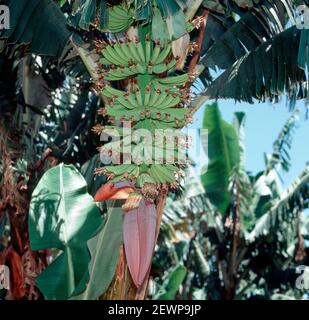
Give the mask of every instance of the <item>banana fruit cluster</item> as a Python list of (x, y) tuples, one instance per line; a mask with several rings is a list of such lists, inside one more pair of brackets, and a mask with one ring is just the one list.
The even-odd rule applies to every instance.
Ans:
[(129, 9), (124, 5), (116, 5), (108, 9), (109, 10), (108, 15), (109, 19), (108, 26), (109, 31), (113, 33), (117, 33), (126, 31), (132, 24), (134, 21), (133, 15), (133, 11)]
[(139, 74), (161, 74), (173, 70), (177, 64), (177, 58), (168, 59), (171, 52), (171, 44), (166, 44), (162, 50), (160, 40), (156, 41), (155, 47), (152, 42), (148, 37), (145, 42), (145, 47), (137, 38), (134, 40), (127, 39), (124, 43), (119, 41), (110, 45), (105, 45), (102, 50), (103, 57), (100, 61), (102, 65), (106, 66), (104, 76), (104, 80), (115, 81), (125, 79), (125, 78)]
[[(97, 169), (97, 174), (105, 174), (113, 183), (125, 179), (134, 181), (137, 187), (142, 188), (146, 185), (167, 185), (175, 187), (179, 178), (182, 174), (182, 167), (186, 164), (177, 162), (179, 154), (179, 144), (169, 144), (163, 139), (158, 139), (157, 129), (169, 130), (173, 132), (191, 122), (191, 110), (186, 105), (188, 91), (184, 85), (190, 80), (187, 74), (168, 77), (168, 73), (175, 70), (177, 59), (172, 58), (170, 42), (162, 48), (159, 41), (154, 42), (147, 37), (143, 44), (137, 40), (107, 44), (99, 48), (102, 56), (100, 60), (99, 73), (100, 83), (96, 86), (101, 88), (101, 94), (108, 102), (105, 108), (106, 114), (116, 126), (117, 130), (121, 129), (122, 123), (130, 121), (133, 134), (140, 129), (148, 129), (152, 138), (150, 143), (142, 148), (143, 157), (142, 161), (139, 160), (140, 150), (137, 143), (132, 141), (131, 137), (123, 135), (121, 142), (110, 142), (99, 148), (101, 152), (108, 154), (112, 151), (121, 154), (124, 160), (123, 147), (130, 147), (132, 161), (128, 163), (107, 166)], [(127, 84), (127, 91), (117, 89), (110, 85), (108, 81), (117, 81), (125, 80)], [(158, 163), (155, 156), (158, 149), (163, 156), (162, 162)], [(170, 159), (166, 158), (169, 153)]]
[(186, 121), (186, 115), (188, 114), (188, 110), (184, 108), (175, 108), (181, 103), (181, 91), (171, 93), (169, 88), (158, 87), (152, 84), (146, 86), (144, 97), (136, 84), (133, 86), (134, 90), (130, 94), (126, 92), (119, 92), (115, 95), (114, 89), (108, 85), (105, 86), (102, 92), (103, 96), (110, 98), (110, 104), (106, 106), (107, 115), (112, 117), (116, 120), (122, 120), (131, 121), (134, 123), (146, 119), (151, 119), (153, 123), (149, 125), (154, 129), (157, 128), (166, 129), (173, 125), (176, 127), (183, 126)]

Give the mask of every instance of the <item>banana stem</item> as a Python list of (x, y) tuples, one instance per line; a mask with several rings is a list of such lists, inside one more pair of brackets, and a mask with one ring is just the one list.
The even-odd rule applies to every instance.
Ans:
[(195, 68), (200, 57), (200, 51), (203, 43), (204, 35), (208, 18), (209, 11), (206, 8), (203, 13), (203, 22), (200, 29), (197, 41), (197, 48), (195, 49), (193, 57), (189, 65), (188, 72), (189, 75), (195, 72)]

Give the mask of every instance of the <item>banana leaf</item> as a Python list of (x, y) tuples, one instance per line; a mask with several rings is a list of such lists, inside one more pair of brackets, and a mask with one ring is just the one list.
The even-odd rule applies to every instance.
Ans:
[(86, 182), (82, 176), (74, 166), (61, 164), (46, 172), (39, 182), (32, 195), (29, 214), (29, 227), (30, 243), (32, 250), (41, 250), (55, 248), (61, 252), (51, 264), (36, 278), (36, 282), (40, 290), (44, 295), (46, 299), (67, 299), (74, 295), (83, 291), (89, 279), (88, 264), (90, 260), (90, 254), (87, 242), (90, 238), (94, 237), (102, 224), (102, 219), (99, 210), (95, 204), (92, 197), (88, 194)]
[(239, 165), (240, 161), (240, 149), (237, 134), (233, 126), (222, 119), (217, 103), (206, 106), (204, 117), (203, 128), (208, 130), (208, 150), (205, 150), (209, 160), (208, 166), (206, 172), (201, 176), (202, 182), (211, 201), (220, 211), (223, 215), (228, 206), (230, 197), (228, 190), (229, 178), (234, 167)]

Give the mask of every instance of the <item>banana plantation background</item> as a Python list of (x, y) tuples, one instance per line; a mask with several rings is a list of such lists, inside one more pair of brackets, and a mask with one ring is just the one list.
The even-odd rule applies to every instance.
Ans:
[[(307, 212), (309, 189), (309, 167), (304, 167), (298, 178), (287, 188), (281, 174), (288, 171), (292, 164), (290, 152), (299, 119), (305, 117), (308, 91), (308, 55), (309, 31), (300, 27), (306, 13), (307, 1), (277, 0), (126, 0), (120, 1), (96, 0), (2, 0), (0, 4), (9, 7), (9, 29), (0, 29), (0, 266), (1, 274), (0, 299), (27, 300), (47, 299), (80, 300), (109, 299), (200, 299), (204, 300), (263, 299), (308, 299), (309, 277), (304, 268), (309, 265), (309, 221)], [(200, 176), (195, 169), (194, 157), (188, 164), (154, 164), (144, 151), (145, 161), (125, 165), (125, 154), (117, 150), (122, 164), (103, 166), (99, 155), (108, 153), (115, 145), (109, 141), (102, 143), (100, 136), (106, 128), (120, 132), (122, 145), (131, 147), (121, 129), (130, 121), (134, 130), (147, 128), (153, 136), (156, 129), (181, 129), (191, 123), (197, 110), (206, 104), (202, 128), (208, 130), (208, 144), (204, 145), (208, 160)], [(289, 116), (273, 144), (272, 153), (265, 157), (265, 168), (260, 172), (248, 172), (245, 165), (246, 114), (237, 111), (231, 124), (220, 114), (220, 98), (252, 103), (253, 108), (259, 108), (258, 101), (277, 102), (287, 96)], [(166, 152), (167, 144), (152, 143), (147, 150), (159, 148)], [(10, 269), (9, 290), (3, 273), (3, 265)]]

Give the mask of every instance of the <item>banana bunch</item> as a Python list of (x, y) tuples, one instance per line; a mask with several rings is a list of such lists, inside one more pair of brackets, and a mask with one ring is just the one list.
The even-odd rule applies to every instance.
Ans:
[[(182, 169), (178, 166), (174, 164), (154, 163), (147, 163), (144, 162), (140, 163), (124, 164), (107, 166), (97, 169), (97, 174), (104, 175), (110, 180), (115, 183), (125, 179), (126, 180), (131, 180), (137, 182), (137, 186), (143, 187), (145, 183), (152, 183), (157, 185), (168, 184), (174, 186), (177, 182), (178, 178), (183, 175)], [(143, 178), (139, 178), (142, 176), (143, 174)]]
[(129, 39), (125, 42), (118, 41), (117, 43), (113, 43), (104, 47), (101, 52), (103, 56), (100, 60), (100, 62), (104, 71), (103, 76), (105, 80), (114, 81), (121, 80), (137, 74), (160, 74), (174, 70), (177, 64), (177, 59), (167, 59), (171, 52), (171, 44), (167, 44), (162, 50), (159, 39), (154, 46), (152, 41), (147, 38), (145, 42), (145, 49), (142, 43), (138, 40), (133, 41)]
[(134, 21), (133, 14), (132, 10), (130, 10), (123, 5), (116, 5), (108, 9), (108, 20), (109, 18), (108, 27), (109, 31), (114, 33), (123, 32), (127, 30), (133, 23)]
[(174, 76), (162, 78), (157, 78), (153, 80), (152, 81), (153, 84), (164, 85), (162, 86), (167, 86), (170, 88), (173, 86), (177, 86), (177, 87), (185, 85), (189, 80), (189, 77), (187, 73), (177, 76)]
[[(184, 107), (188, 91), (184, 85), (190, 80), (187, 74), (163, 77), (162, 74), (175, 69), (177, 61), (171, 54), (171, 45), (167, 44), (162, 49), (159, 41), (155, 42), (146, 37), (144, 42), (127, 40), (109, 44), (101, 48), (100, 70), (101, 74), (100, 80), (101, 94), (107, 101), (105, 108), (106, 114), (113, 122), (118, 124), (117, 129), (121, 129), (123, 121), (131, 121), (132, 136), (121, 135), (120, 141), (112, 141), (101, 147), (101, 151), (108, 154), (113, 152), (117, 155), (122, 154), (123, 164), (106, 166), (98, 170), (98, 174), (104, 174), (114, 182), (129, 179), (135, 182), (138, 187), (142, 188), (146, 185), (157, 185), (168, 184), (175, 187), (179, 178), (182, 174), (182, 167), (185, 163), (180, 163), (182, 152), (177, 144), (168, 144), (166, 136), (163, 140), (158, 138), (156, 129), (168, 129), (169, 135), (172, 137), (177, 128), (181, 128), (191, 121), (191, 110)], [(151, 141), (143, 145), (132, 138), (139, 129), (146, 129), (150, 131)], [(127, 91), (116, 89), (105, 81), (123, 80), (128, 78), (129, 82)], [(130, 158), (129, 165), (125, 160)]]
[[(181, 75), (163, 78), (156, 78), (152, 80), (151, 81), (149, 85), (150, 85), (156, 89), (163, 91), (167, 91), (171, 94), (175, 94), (173, 93), (179, 94), (180, 90), (179, 87), (181, 87), (185, 85), (189, 80), (189, 76), (186, 73)], [(127, 93), (126, 92), (119, 90), (105, 84), (103, 89), (102, 94), (108, 98), (111, 98), (119, 96), (123, 96)], [(150, 94), (153, 95), (152, 91)]]
[(130, 159), (134, 164), (138, 165), (145, 164), (149, 165), (155, 163), (166, 163), (170, 164), (174, 163), (177, 159), (181, 162), (182, 150), (184, 148), (177, 139), (181, 139), (180, 135), (177, 135), (177, 132), (168, 132), (174, 138), (167, 142), (163, 139), (160, 141), (156, 140), (149, 143), (150, 144), (138, 145), (134, 140), (132, 143), (132, 139), (130, 136), (130, 140), (125, 138), (120, 141), (116, 141), (110, 142), (99, 148), (99, 152), (107, 154), (117, 156), (122, 152), (129, 153)]
[(100, 170), (99, 174), (103, 174), (109, 177), (113, 183), (115, 183), (125, 179), (136, 181), (136, 186), (142, 188), (145, 184), (150, 183), (158, 185), (165, 184), (176, 185), (178, 177), (182, 176), (183, 174), (177, 166), (170, 164), (152, 164), (145, 167), (136, 165), (125, 165), (111, 166), (107, 166)]
[(173, 93), (170, 92), (170, 88), (167, 86), (155, 87), (153, 83), (146, 86), (144, 96), (136, 85), (133, 92), (129, 93), (116, 89), (108, 85), (106, 85), (102, 91), (102, 95), (112, 100), (106, 107), (106, 114), (112, 117), (116, 120), (130, 120), (134, 123), (145, 119), (152, 119), (152, 123), (149, 125), (154, 129), (159, 127), (158, 122), (173, 123), (172, 127), (176, 128), (185, 124), (186, 118), (190, 113), (190, 109), (179, 107), (181, 100), (181, 90), (178, 88), (174, 88)]

